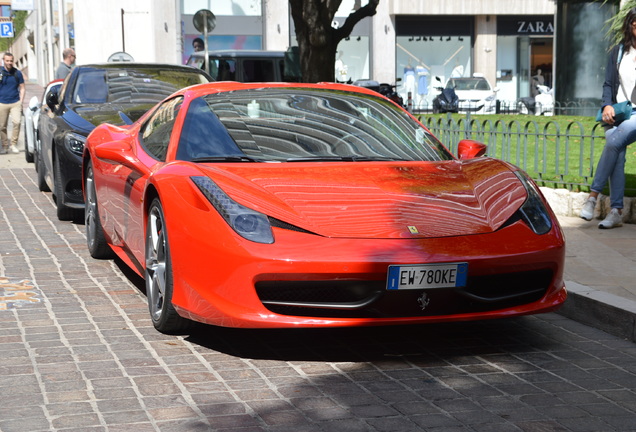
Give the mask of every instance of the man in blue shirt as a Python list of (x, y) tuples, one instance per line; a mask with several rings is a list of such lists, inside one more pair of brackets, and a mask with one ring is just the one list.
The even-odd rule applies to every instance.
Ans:
[[(3, 54), (3, 66), (0, 71), (1, 75), (0, 84), (0, 139), (2, 146), (0, 149), (0, 154), (5, 154), (9, 152), (18, 153), (17, 143), (20, 130), (22, 111), (22, 103), (25, 93), (24, 79), (22, 73), (14, 67), (14, 58), (11, 53), (7, 52)], [(12, 123), (12, 135), (9, 143), (7, 133), (8, 117), (11, 117)]]

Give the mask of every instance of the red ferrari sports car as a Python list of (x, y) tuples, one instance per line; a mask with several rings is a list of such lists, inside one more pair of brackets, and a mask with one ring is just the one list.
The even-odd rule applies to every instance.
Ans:
[(482, 156), (486, 146), (466, 139), (458, 144), (458, 159), (408, 112), (379, 94), (360, 87), (334, 84), (309, 84), (216, 82), (179, 90), (129, 126), (100, 125), (88, 137), (82, 162), (88, 249), (95, 259), (116, 255), (145, 279), (150, 315), (156, 330), (168, 333), (185, 333), (193, 321), (228, 327), (263, 328), (389, 325), (494, 318), (552, 311), (566, 299), (563, 275), (565, 244), (560, 225), (535, 184), (522, 170), (506, 162)]

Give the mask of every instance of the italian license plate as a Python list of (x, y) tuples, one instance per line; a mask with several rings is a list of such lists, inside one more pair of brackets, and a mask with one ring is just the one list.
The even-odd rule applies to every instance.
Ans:
[(466, 286), (468, 270), (468, 263), (442, 263), (440, 264), (402, 265), (391, 265), (388, 270), (387, 287), (388, 290), (427, 289), (430, 288), (443, 288), (462, 287)]

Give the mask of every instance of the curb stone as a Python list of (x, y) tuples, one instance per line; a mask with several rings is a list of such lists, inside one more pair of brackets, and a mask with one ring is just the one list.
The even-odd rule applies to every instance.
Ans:
[(604, 331), (615, 336), (623, 338), (632, 342), (636, 342), (636, 302), (613, 294), (597, 290), (584, 286), (572, 281), (565, 281), (568, 292), (568, 300), (557, 310), (558, 314)]

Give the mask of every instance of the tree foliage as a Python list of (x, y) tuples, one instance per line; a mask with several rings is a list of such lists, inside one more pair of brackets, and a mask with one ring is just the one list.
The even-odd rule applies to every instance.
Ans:
[(335, 81), (335, 73), (334, 69), (336, 58), (336, 53), (339, 42), (350, 35), (356, 24), (364, 18), (375, 15), (379, 0), (369, 0), (365, 6), (360, 6), (360, 2), (356, 2), (355, 10), (348, 16), (342, 26), (336, 28), (332, 25), (336, 14), (343, 0), (290, 0), (291, 14), (294, 22), (299, 51), (300, 68), (302, 75), (302, 81), (307, 82)]
[[(628, 13), (631, 9), (636, 7), (636, 0), (625, 0), (622, 4), (618, 12), (612, 17), (606, 21), (605, 26), (607, 30), (607, 34), (608, 38), (612, 43), (610, 44), (615, 45), (621, 42), (623, 36), (622, 29), (623, 23)], [(603, 3), (607, 3), (607, 0), (606, 1)]]

